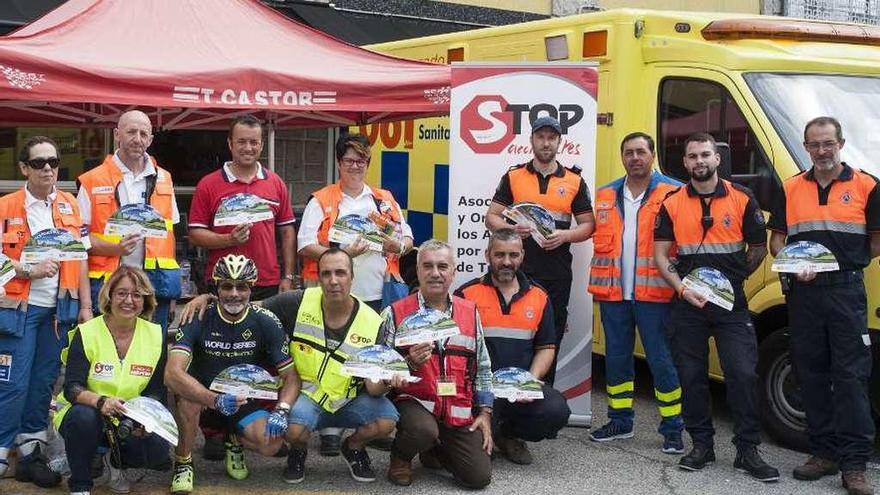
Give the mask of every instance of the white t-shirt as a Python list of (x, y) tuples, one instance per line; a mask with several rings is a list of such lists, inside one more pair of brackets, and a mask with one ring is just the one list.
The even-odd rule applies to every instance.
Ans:
[[(387, 263), (382, 254), (374, 251), (369, 250), (354, 259), (354, 276), (351, 293), (365, 301), (381, 300), (382, 296), (382, 289)], [(313, 198), (308, 202), (301, 218), (299, 231), (297, 237), (299, 249), (318, 243), (317, 235), (324, 216), (319, 202)], [(338, 209), (339, 216), (354, 214), (365, 216), (374, 211), (378, 211), (370, 188), (365, 184), (362, 192), (354, 198), (344, 193)], [(401, 213), (403, 236), (412, 238), (412, 232)]]
[[(52, 205), (57, 195), (57, 190), (50, 193), (46, 202), (33, 196), (25, 187), (27, 221), (31, 236), (42, 230), (55, 228), (52, 213)], [(59, 277), (57, 272), (55, 276), (36, 279), (32, 279), (27, 304), (51, 308), (56, 306)]]
[[(141, 173), (136, 176), (120, 159), (117, 151), (113, 157), (114, 162), (123, 174), (123, 179), (117, 187), (120, 206), (131, 204), (143, 204), (147, 202), (146, 193), (146, 177), (156, 175), (157, 171), (147, 153), (144, 154), (145, 167)], [(120, 262), (124, 265), (143, 268), (145, 252), (144, 242), (140, 242), (130, 255), (120, 257)], [(83, 225), (91, 224), (91, 205), (88, 193), (84, 187), (80, 187), (77, 197), (80, 209)], [(172, 195), (172, 222), (176, 225), (180, 220), (176, 199), (176, 195)]]
[[(621, 277), (623, 300), (633, 300), (634, 293), (635, 266), (637, 254), (637, 246), (638, 212), (645, 193), (644, 191), (638, 196), (634, 198), (625, 180), (623, 186), (624, 228), (622, 240)], [(644, 235), (652, 235), (648, 233)]]

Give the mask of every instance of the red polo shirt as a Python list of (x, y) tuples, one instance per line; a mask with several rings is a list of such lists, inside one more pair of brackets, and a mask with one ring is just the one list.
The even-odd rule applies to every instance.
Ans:
[(278, 175), (259, 165), (256, 177), (249, 183), (243, 183), (234, 177), (227, 162), (222, 168), (207, 175), (200, 180), (196, 187), (190, 210), (188, 227), (193, 228), (205, 228), (217, 233), (223, 234), (231, 232), (235, 226), (213, 226), (214, 216), (222, 200), (227, 197), (239, 193), (248, 192), (269, 201), (274, 214), (274, 221), (266, 220), (252, 225), (248, 242), (239, 246), (209, 251), (208, 260), (205, 272), (206, 281), (210, 282), (214, 265), (221, 257), (231, 253), (244, 255), (254, 260), (258, 270), (257, 286), (271, 286), (280, 284), (280, 270), (275, 239), (276, 226), (291, 225), (295, 223), (295, 219), (286, 185)]

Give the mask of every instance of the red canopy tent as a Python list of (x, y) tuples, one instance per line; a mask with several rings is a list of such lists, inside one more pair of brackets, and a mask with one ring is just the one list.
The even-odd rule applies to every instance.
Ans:
[(196, 128), (224, 128), (229, 118), (251, 112), (276, 127), (318, 127), (343, 126), (448, 113), (450, 73), (448, 66), (402, 60), (361, 49), (299, 24), (254, 0), (71, 0), (33, 23), (0, 40), (0, 125), (113, 126), (120, 113), (135, 107), (149, 112), (156, 126), (167, 129)]

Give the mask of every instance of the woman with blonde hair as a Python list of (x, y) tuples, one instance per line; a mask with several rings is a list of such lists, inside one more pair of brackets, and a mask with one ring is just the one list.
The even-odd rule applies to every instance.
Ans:
[(130, 436), (119, 438), (112, 425), (123, 415), (125, 401), (141, 396), (150, 397), (164, 403), (165, 393), (163, 378), (167, 351), (162, 344), (162, 327), (149, 321), (157, 305), (154, 290), (143, 270), (123, 265), (114, 272), (103, 286), (98, 296), (100, 310), (103, 314), (80, 325), (72, 331), (66, 357), (67, 368), (63, 390), (57, 399), (61, 408), (55, 417), (55, 424), (64, 439), (71, 476), (68, 482), (71, 493), (88, 493), (92, 486), (90, 463), (100, 446), (108, 446), (113, 439), (118, 447), (118, 456), (111, 455), (111, 490), (117, 493), (128, 493), (128, 485), (123, 472), (116, 470), (126, 468), (146, 468), (165, 471), (170, 468), (169, 443), (155, 434), (147, 434), (138, 426)]

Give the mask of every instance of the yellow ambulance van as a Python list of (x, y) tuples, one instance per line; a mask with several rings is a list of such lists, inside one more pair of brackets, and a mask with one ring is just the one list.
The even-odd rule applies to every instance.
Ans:
[[(669, 175), (685, 179), (682, 157), (684, 139), (695, 131), (709, 132), (730, 148), (722, 163), (728, 177), (751, 188), (766, 212), (781, 191), (781, 181), (811, 166), (802, 144), (803, 123), (818, 115), (832, 115), (842, 121), (846, 144), (841, 155), (850, 164), (880, 176), (880, 81), (880, 28), (859, 25), (748, 15), (637, 10), (626, 9), (602, 12), (375, 45), (369, 49), (401, 57), (443, 63), (459, 61), (597, 61), (599, 74), (596, 186), (602, 185), (624, 174), (618, 150), (622, 137), (633, 131), (646, 131), (656, 138), (659, 169)], [(418, 238), (446, 237), (449, 123), (447, 117), (365, 126), (360, 129), (376, 145), (369, 180), (392, 190), (404, 208)], [(745, 285), (759, 340), (763, 426), (778, 442), (802, 449), (806, 444), (804, 415), (788, 353), (787, 315), (777, 276), (770, 269), (769, 259)], [(880, 329), (880, 271), (874, 262), (866, 273), (869, 297), (869, 328)], [(597, 311), (593, 311), (594, 352), (602, 355), (605, 349)], [(875, 411), (880, 407), (880, 373), (871, 382)], [(710, 375), (719, 381), (723, 375), (713, 351)]]

